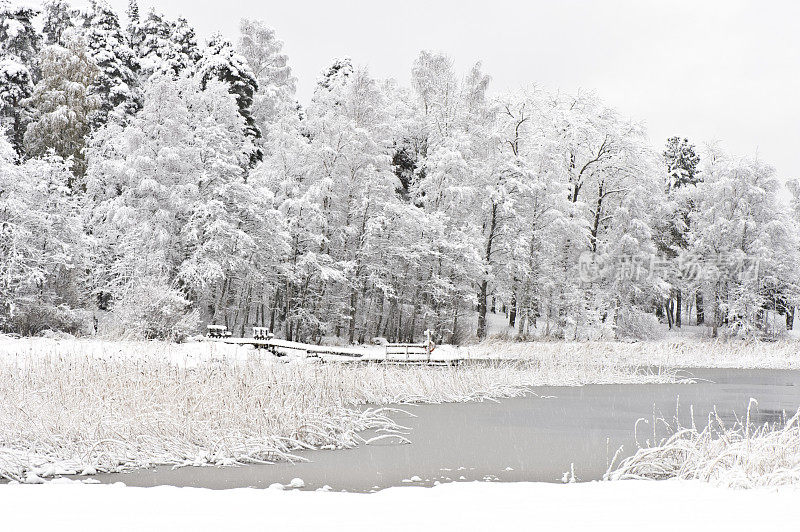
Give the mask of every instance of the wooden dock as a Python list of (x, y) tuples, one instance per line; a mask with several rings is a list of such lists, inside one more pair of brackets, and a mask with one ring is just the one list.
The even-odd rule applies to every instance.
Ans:
[(325, 362), (352, 362), (379, 363), (401, 365), (420, 365), (443, 366), (461, 365), (465, 359), (440, 356), (436, 356), (435, 347), (431, 341), (423, 343), (394, 343), (367, 347), (325, 346), (277, 339), (264, 328), (254, 328), (253, 338), (233, 338), (224, 326), (209, 326), (208, 339), (234, 345), (249, 345), (261, 349), (266, 349), (277, 356), (285, 356), (292, 352), (308, 357), (318, 358)]

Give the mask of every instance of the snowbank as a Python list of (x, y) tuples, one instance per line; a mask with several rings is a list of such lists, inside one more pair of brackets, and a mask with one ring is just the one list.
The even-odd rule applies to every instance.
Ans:
[(598, 530), (673, 531), (713, 530), (740, 531), (793, 529), (800, 518), (799, 491), (788, 488), (780, 490), (730, 490), (695, 481), (624, 481), (577, 484), (513, 483), (451, 483), (432, 488), (394, 487), (374, 494), (244, 489), (215, 491), (206, 489), (165, 487), (134, 488), (111, 485), (50, 484), (38, 486), (12, 485), (0, 486), (0, 510), (5, 530), (45, 529), (66, 530), (143, 530), (196, 531), (242, 530), (409, 531)]

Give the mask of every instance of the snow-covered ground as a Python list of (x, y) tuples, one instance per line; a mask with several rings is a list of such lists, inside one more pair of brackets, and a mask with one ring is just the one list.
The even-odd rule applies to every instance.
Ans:
[(214, 491), (205, 489), (165, 487), (135, 488), (112, 485), (52, 484), (37, 486), (15, 485), (0, 486), (0, 512), (3, 530), (157, 530), (201, 532), (226, 530), (359, 531), (509, 531), (513, 530), (714, 531), (795, 530), (800, 519), (799, 491), (790, 487), (778, 490), (733, 490), (695, 481), (621, 481), (578, 484), (514, 483), (453, 483), (430, 488), (408, 487), (392, 488), (372, 494), (244, 489)]

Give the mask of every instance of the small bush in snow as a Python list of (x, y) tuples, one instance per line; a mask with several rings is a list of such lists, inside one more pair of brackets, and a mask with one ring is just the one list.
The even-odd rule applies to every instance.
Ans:
[(653, 314), (647, 313), (634, 307), (620, 309), (617, 320), (616, 331), (616, 337), (620, 339), (651, 340), (658, 339), (663, 335), (662, 328), (657, 319)]
[(155, 285), (149, 286), (141, 285), (129, 291), (113, 308), (103, 332), (116, 336), (146, 339), (166, 339), (180, 342), (197, 332), (200, 320), (197, 312), (189, 308), (191, 304), (180, 291), (167, 286)]
[(65, 305), (57, 305), (45, 302), (33, 301), (22, 303), (16, 306), (9, 321), (11, 330), (25, 336), (32, 336), (40, 334), (44, 331), (59, 331), (75, 336), (83, 334), (91, 330), (91, 314), (84, 310), (71, 309)]

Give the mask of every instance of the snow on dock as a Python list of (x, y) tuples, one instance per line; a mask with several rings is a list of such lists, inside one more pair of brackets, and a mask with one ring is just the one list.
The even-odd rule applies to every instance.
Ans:
[(353, 361), (400, 364), (455, 365), (461, 364), (464, 360), (455, 348), (436, 349), (435, 345), (430, 339), (430, 332), (425, 335), (429, 338), (423, 343), (391, 343), (373, 346), (325, 346), (277, 339), (264, 327), (253, 327), (253, 338), (232, 338), (226, 326), (208, 325), (208, 337), (212, 340), (234, 345), (251, 346), (261, 349), (266, 349), (279, 356), (290, 354), (304, 354), (308, 357), (315, 357), (327, 361)]

